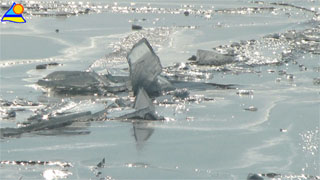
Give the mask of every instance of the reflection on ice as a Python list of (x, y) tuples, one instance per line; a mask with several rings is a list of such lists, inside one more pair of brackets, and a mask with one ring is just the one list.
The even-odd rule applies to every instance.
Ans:
[(141, 122), (135, 121), (137, 122), (133, 122), (133, 127), (134, 137), (138, 146), (140, 146), (144, 144), (144, 142), (145, 142), (151, 137), (154, 132), (154, 128), (152, 128), (148, 122)]

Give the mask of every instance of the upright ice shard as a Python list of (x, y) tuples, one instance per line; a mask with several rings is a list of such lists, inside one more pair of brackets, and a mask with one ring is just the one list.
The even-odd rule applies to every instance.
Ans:
[(142, 87), (146, 90), (149, 95), (153, 95), (159, 93), (158, 82), (157, 84), (158, 78), (162, 70), (162, 66), (159, 58), (154, 52), (151, 46), (147, 40), (144, 38), (137, 43), (136, 43), (128, 54), (127, 59), (130, 69), (130, 78), (133, 90), (136, 96), (140, 87)]
[(235, 56), (230, 55), (226, 54), (222, 54), (216, 51), (198, 50), (197, 53), (197, 64), (202, 65), (210, 65), (219, 66), (232, 63), (235, 61)]
[(118, 118), (123, 119), (135, 119), (154, 120), (160, 120), (165, 119), (162, 117), (157, 115), (155, 111), (155, 108), (153, 104), (146, 91), (142, 88), (140, 88), (134, 104), (135, 111), (131, 113), (129, 113)]
[(140, 90), (139, 88), (139, 92), (137, 96), (134, 104), (134, 108), (137, 110), (140, 110), (148, 108), (149, 109), (152, 111), (155, 111), (155, 108), (152, 102), (151, 101), (151, 100), (146, 92), (142, 87)]

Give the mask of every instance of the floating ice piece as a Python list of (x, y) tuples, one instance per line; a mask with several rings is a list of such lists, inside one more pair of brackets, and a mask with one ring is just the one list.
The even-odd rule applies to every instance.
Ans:
[(282, 129), (281, 127), (280, 132), (286, 133), (287, 132), (289, 131), (286, 129)]
[(105, 158), (103, 158), (97, 165), (98, 168), (103, 168), (105, 165)]
[(144, 88), (146, 92), (150, 95), (157, 95), (161, 92), (161, 87), (166, 83), (169, 87), (169, 82), (159, 76), (162, 71), (162, 66), (159, 58), (154, 52), (151, 46), (147, 40), (144, 38), (137, 43), (136, 43), (128, 54), (127, 59), (130, 69), (130, 78), (133, 90), (135, 95), (137, 95), (139, 88)]
[(294, 75), (292, 74), (287, 74), (287, 76), (286, 76), (288, 80), (293, 80), (294, 79)]
[(281, 174), (273, 173), (267, 173), (265, 174), (260, 174), (261, 176), (271, 178), (276, 178), (277, 176), (281, 176)]
[(198, 50), (197, 53), (197, 64), (202, 65), (212, 65), (219, 66), (232, 63), (235, 61), (235, 56), (230, 55), (222, 54), (216, 51)]
[(249, 106), (249, 107), (244, 109), (244, 110), (251, 111), (257, 111), (259, 109), (253, 106)]

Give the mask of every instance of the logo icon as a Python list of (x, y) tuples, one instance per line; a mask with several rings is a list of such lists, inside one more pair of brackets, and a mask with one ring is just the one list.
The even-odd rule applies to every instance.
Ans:
[(8, 22), (19, 23), (26, 23), (26, 21), (23, 17), (22, 14), (24, 10), (24, 9), (23, 5), (14, 3), (13, 4), (10, 8), (3, 16), (1, 20), (1, 22), (10, 21)]

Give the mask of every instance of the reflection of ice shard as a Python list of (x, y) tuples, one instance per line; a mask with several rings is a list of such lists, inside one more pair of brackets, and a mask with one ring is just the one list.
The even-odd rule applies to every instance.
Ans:
[(137, 43), (136, 43), (128, 54), (127, 58), (130, 69), (130, 77), (132, 85), (133, 90), (135, 95), (137, 94), (140, 87), (143, 87), (148, 93), (150, 95), (158, 94), (159, 92), (158, 77), (162, 70), (162, 66), (159, 58), (154, 52), (151, 46), (147, 40), (144, 38)]
[(136, 111), (127, 114), (120, 117), (118, 118), (125, 119), (136, 119), (155, 120), (159, 120), (163, 119), (163, 117), (159, 117), (155, 112), (155, 108), (150, 99), (148, 95), (144, 89), (142, 88), (143, 89), (139, 89), (139, 92), (136, 98), (134, 107)]
[(231, 55), (222, 54), (218, 52), (215, 51), (199, 50), (197, 52), (197, 64), (202, 65), (213, 65), (218, 66), (227, 64), (231, 63), (235, 61), (235, 57)]
[(154, 129), (148, 126), (148, 123), (144, 122), (134, 122), (133, 125), (133, 130), (135, 139), (138, 144), (141, 144), (146, 141), (150, 138), (154, 131)]

